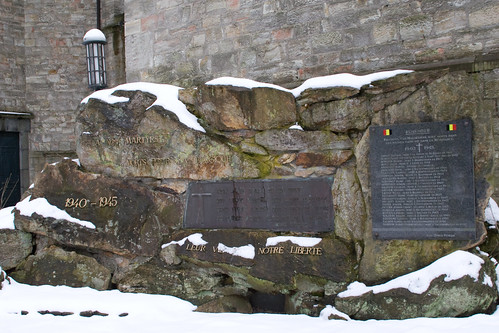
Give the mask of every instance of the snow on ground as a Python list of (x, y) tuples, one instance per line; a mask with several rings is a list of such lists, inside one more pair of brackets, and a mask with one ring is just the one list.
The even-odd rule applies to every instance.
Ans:
[(15, 207), (5, 207), (7, 208), (0, 209), (0, 229), (15, 229), (14, 220), (14, 213), (13, 211)]
[[(190, 303), (171, 296), (120, 293), (119, 291), (98, 291), (88, 288), (73, 288), (61, 286), (31, 286), (17, 283), (11, 279), (10, 285), (6, 280), (0, 293), (0, 331), (7, 333), (47, 333), (60, 332), (83, 333), (108, 333), (112, 332), (127, 333), (145, 332), (150, 333), (158, 332), (207, 333), (264, 333), (269, 332), (276, 333), (285, 332), (314, 333), (331, 332), (354, 333), (374, 332), (393, 333), (415, 332), (428, 333), (468, 333), (472, 331), (493, 332), (499, 330), (499, 311), (492, 315), (477, 315), (467, 318), (442, 318), (438, 319), (422, 318), (403, 320), (370, 321), (340, 320), (327, 320), (328, 315), (338, 311), (331, 307), (326, 308), (321, 317), (315, 318), (303, 315), (247, 314), (212, 314), (192, 312), (196, 308)], [(90, 310), (108, 314), (108, 316), (81, 317), (78, 313)], [(64, 317), (48, 314), (42, 315), (37, 312), (45, 310), (75, 313)], [(27, 315), (21, 315), (21, 311), (28, 311)]]

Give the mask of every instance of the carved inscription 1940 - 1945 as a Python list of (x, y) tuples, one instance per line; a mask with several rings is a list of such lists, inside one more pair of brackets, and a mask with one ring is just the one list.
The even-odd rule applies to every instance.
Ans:
[(184, 227), (189, 228), (225, 229), (229, 228), (242, 229), (257, 229), (277, 231), (316, 232), (333, 231), (334, 216), (331, 189), (333, 179), (325, 178), (303, 180), (299, 179), (279, 180), (243, 180), (208, 182), (194, 182), (189, 184)]
[(370, 163), (372, 199), (373, 237), (383, 239), (472, 239), (476, 238), (474, 184), (472, 148), (472, 120), (462, 119), (453, 121), (398, 125), (375, 126), (370, 128)]

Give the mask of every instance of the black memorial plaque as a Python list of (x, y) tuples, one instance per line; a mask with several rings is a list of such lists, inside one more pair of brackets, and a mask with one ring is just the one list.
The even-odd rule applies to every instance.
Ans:
[(472, 122), (466, 119), (452, 121), (398, 125), (375, 126), (370, 128), (370, 166), (372, 201), (373, 238), (381, 239), (434, 239), (467, 240), (476, 238), (474, 185), (472, 143)]
[(312, 179), (302, 180), (295, 179), (291, 180), (244, 180), (205, 182), (193, 182), (189, 184), (184, 222), (184, 228), (230, 229), (259, 229), (275, 231), (320, 232), (333, 231), (334, 216), (331, 190), (332, 184), (332, 179)]

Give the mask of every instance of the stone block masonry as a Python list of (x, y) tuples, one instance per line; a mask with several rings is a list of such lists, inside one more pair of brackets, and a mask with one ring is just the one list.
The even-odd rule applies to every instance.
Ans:
[(0, 111), (13, 111), (15, 112), (24, 111), (25, 106), (24, 99), (25, 90), (24, 69), (24, 9), (20, 1), (8, 0), (1, 0), (0, 3)]
[[(82, 44), (82, 38), (86, 31), (96, 27), (96, 9), (94, 0), (68, 1), (56, 1), (41, 0), (24, 2), (23, 32), (18, 41), (24, 41), (24, 49), (20, 51), (24, 64), (24, 73), (18, 77), (25, 77), (25, 92), (19, 99), (24, 101), (24, 110), (17, 111), (31, 112), (34, 116), (31, 126), (32, 132), (30, 139), (30, 168), (31, 178), (43, 168), (44, 164), (53, 162), (65, 156), (71, 157), (75, 156), (75, 137), (74, 133), (76, 112), (77, 107), (82, 98), (92, 92), (87, 87), (85, 53), (85, 49)], [(106, 52), (110, 55), (108, 63), (108, 81), (111, 86), (124, 82), (124, 62), (122, 58), (123, 41), (119, 29), (119, 22), (123, 16), (122, 1), (106, 1), (102, 7), (102, 30), (106, 33), (108, 41)]]
[(205, 82), (213, 77), (226, 76), (244, 77), (279, 84), (291, 84), (311, 77), (344, 72), (362, 73), (402, 67), (425, 66), (436, 63), (444, 64), (463, 59), (474, 59), (484, 54), (499, 52), (499, 3), (488, 0), (469, 1), (408, 1), (404, 0), (386, 1), (283, 1), (219, 0), (215, 1), (165, 0), (148, 3), (130, 0), (124, 0), (126, 16), (125, 26), (127, 74), (127, 81), (143, 80), (177, 84), (183, 86)]

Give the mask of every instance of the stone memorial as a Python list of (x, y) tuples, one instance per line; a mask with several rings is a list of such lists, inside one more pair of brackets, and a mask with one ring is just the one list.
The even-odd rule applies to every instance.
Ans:
[(454, 121), (398, 125), (374, 126), (370, 127), (370, 165), (372, 200), (373, 237), (383, 239), (476, 239), (474, 185), (472, 143), (472, 122), (468, 118)]
[[(474, 249), (487, 240), (483, 213), (491, 193), (492, 135), (490, 123), (492, 108), (480, 98), (479, 84), (466, 72), (433, 71), (405, 73), (356, 88), (344, 87), (309, 88), (299, 93), (270, 86), (246, 87), (208, 84), (186, 89), (165, 85), (124, 85), (92, 95), (79, 106), (76, 131), (78, 161), (66, 160), (47, 166), (14, 209), (16, 232), (26, 240), (21, 253), (0, 258), (8, 276), (26, 284), (61, 284), (178, 296), (199, 306), (198, 311), (272, 312), (317, 315), (329, 304), (357, 319), (368, 319), (371, 312), (381, 319), (410, 317), (400, 306), (389, 307), (387, 300), (397, 297), (395, 303), (418, 308), (417, 316), (459, 316), (490, 311), (497, 299), (496, 276), (492, 260)], [(478, 279), (466, 277), (449, 283), (440, 275), (431, 282), (431, 297), (397, 289), (376, 297), (369, 295), (341, 297), (355, 280), (373, 286), (421, 269), (448, 254), (464, 249), (479, 263)], [(9, 244), (0, 244), (0, 249), (15, 249), (16, 238), (1, 230)], [(451, 312), (446, 304), (455, 302), (463, 305)], [(365, 305), (377, 311), (359, 311)], [(459, 287), (459, 299), (451, 292)], [(476, 294), (484, 296), (476, 303)]]

